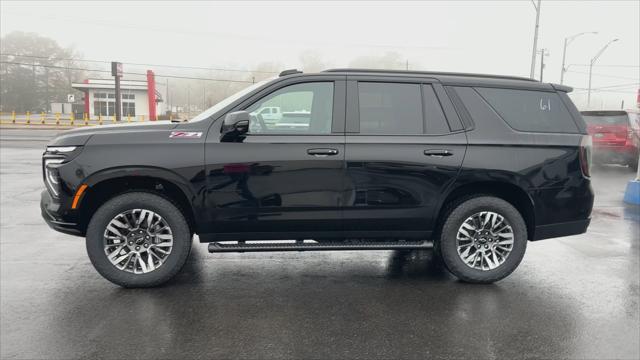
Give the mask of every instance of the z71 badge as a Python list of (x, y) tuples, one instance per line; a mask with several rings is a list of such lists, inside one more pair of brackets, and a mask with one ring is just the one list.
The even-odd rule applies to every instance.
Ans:
[(170, 138), (201, 138), (202, 134), (202, 132), (198, 132), (178, 131), (172, 131), (169, 137)]

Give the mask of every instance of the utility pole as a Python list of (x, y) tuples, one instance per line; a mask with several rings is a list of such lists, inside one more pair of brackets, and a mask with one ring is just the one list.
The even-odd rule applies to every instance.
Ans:
[(597, 60), (607, 48), (610, 44), (619, 40), (620, 39), (616, 38), (607, 43), (591, 60), (589, 66), (588, 90), (588, 94), (587, 105), (589, 108), (591, 99), (592, 71), (593, 66)]
[(532, 0), (531, 1), (536, 11), (536, 20), (535, 25), (533, 45), (532, 54), (530, 74), (530, 78), (532, 79), (534, 78), (535, 66), (537, 48), (537, 44), (539, 25), (539, 21), (541, 5), (541, 0), (537, 0), (537, 4)]
[[(35, 60), (33, 60), (32, 71), (32, 79), (34, 95), (34, 98), (37, 99), (39, 98), (38, 93), (37, 79), (36, 72), (36, 65)], [(28, 109), (29, 104), (27, 101), (27, 107), (25, 107), (25, 110), (35, 110), (33, 109)], [(40, 104), (35, 104), (38, 105)]]
[(408, 72), (409, 68), (409, 63), (407, 58), (406, 63), (406, 69)]
[(571, 36), (564, 39), (564, 43), (562, 59), (562, 63), (560, 80), (560, 84), (563, 84), (563, 80), (565, 72), (568, 70), (566, 66), (565, 68), (565, 63), (567, 47), (574, 39), (582, 35), (589, 34), (598, 34), (598, 32), (583, 32)]
[(111, 73), (113, 77), (114, 75), (115, 81), (115, 113), (116, 121), (121, 122), (121, 113), (122, 107), (120, 85), (120, 77), (122, 77), (123, 71), (122, 63), (118, 62), (111, 62)]
[(187, 118), (190, 118), (190, 85), (188, 85), (187, 88)]
[(50, 108), (50, 104), (49, 87), (49, 76), (48, 67), (45, 67), (45, 98), (46, 102), (45, 107), (45, 112), (48, 112)]
[(541, 61), (540, 70), (540, 82), (544, 81), (543, 80), (543, 74), (545, 65), (544, 62), (544, 57), (549, 55), (549, 53), (546, 48), (542, 48), (539, 52), (540, 52), (540, 56), (541, 58), (540, 63)]

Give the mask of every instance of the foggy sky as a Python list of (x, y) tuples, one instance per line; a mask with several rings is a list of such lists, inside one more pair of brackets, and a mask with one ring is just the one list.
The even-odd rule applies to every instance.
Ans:
[[(302, 52), (313, 50), (331, 67), (345, 67), (356, 57), (396, 52), (409, 63), (409, 69), (487, 73), (529, 76), (535, 13), (531, 1), (473, 2), (329, 2), (317, 3), (279, 2), (172, 2), (168, 1), (142, 2), (61, 2), (57, 1), (35, 2), (1, 0), (0, 5), (0, 33), (4, 35), (15, 30), (33, 32), (55, 39), (61, 46), (72, 46), (87, 59), (129, 62), (251, 69), (261, 62), (278, 62), (285, 68), (300, 67), (299, 57)], [(592, 107), (619, 108), (622, 99), (626, 108), (634, 107), (640, 74), (640, 1), (623, 1), (563, 2), (542, 0), (539, 46), (549, 50), (550, 55), (546, 57), (545, 82), (559, 82), (564, 37), (585, 31), (599, 31), (598, 35), (585, 35), (575, 40), (567, 50), (567, 64), (573, 64), (565, 76), (565, 83), (576, 88), (572, 96), (578, 107), (585, 107), (588, 62), (602, 46), (613, 38), (620, 38), (599, 59), (593, 71), (593, 88), (607, 87), (607, 92), (597, 91), (592, 94)], [(540, 72), (538, 59), (536, 78)]]

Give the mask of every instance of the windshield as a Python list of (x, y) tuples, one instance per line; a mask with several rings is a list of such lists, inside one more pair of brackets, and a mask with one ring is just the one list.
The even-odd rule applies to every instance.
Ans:
[(270, 78), (254, 84), (224, 99), (213, 106), (204, 111), (190, 120), (188, 122), (194, 122), (203, 120), (208, 118), (225, 107), (247, 94), (256, 89), (260, 87), (274, 79), (275, 77)]

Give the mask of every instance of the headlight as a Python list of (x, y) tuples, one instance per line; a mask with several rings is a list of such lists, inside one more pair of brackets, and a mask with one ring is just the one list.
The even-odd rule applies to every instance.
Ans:
[(44, 158), (44, 172), (45, 182), (49, 191), (54, 197), (58, 197), (60, 190), (60, 179), (57, 168), (54, 166), (61, 163), (65, 160), (64, 159), (56, 158)]
[(63, 146), (59, 147), (53, 146), (48, 146), (47, 148), (47, 152), (50, 153), (66, 153), (74, 151), (77, 147), (75, 146)]
[(49, 192), (53, 197), (58, 198), (62, 189), (63, 183), (58, 170), (61, 164), (69, 162), (79, 155), (82, 150), (83, 146), (47, 146), (45, 153), (43, 155), (43, 176), (45, 184)]

